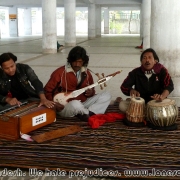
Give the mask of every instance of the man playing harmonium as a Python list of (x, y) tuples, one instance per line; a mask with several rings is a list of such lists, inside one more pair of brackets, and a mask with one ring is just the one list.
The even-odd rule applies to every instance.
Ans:
[(0, 55), (0, 67), (1, 65), (0, 74), (0, 108), (3, 109), (9, 106), (20, 105), (23, 101), (28, 100), (40, 100), (40, 102), (39, 106), (44, 105), (49, 108), (53, 108), (55, 104), (53, 101), (47, 100), (44, 94), (42, 82), (39, 80), (37, 76), (33, 70), (29, 65), (18, 63), (16, 65), (17, 57), (13, 54), (9, 52), (8, 53), (4, 53)]
[[(120, 88), (123, 93), (124, 94), (128, 96), (135, 97), (140, 97), (144, 99), (146, 103), (150, 102), (148, 101), (155, 99), (153, 100), (161, 101), (163, 100), (173, 91), (174, 87), (172, 80), (169, 74), (167, 69), (161, 64), (159, 63), (159, 59), (156, 53), (152, 48), (149, 48), (142, 52), (142, 53), (140, 57), (141, 66), (131, 71), (123, 82)], [(127, 105), (128, 107), (128, 102), (126, 101), (122, 101), (120, 106), (120, 110), (126, 111)]]

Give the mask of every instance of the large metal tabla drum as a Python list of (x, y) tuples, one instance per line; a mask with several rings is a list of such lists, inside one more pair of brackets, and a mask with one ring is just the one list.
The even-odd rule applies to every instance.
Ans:
[(156, 100), (152, 100), (147, 103), (147, 120), (155, 126), (164, 127), (174, 125), (178, 117), (178, 107), (176, 105), (174, 100), (170, 99), (165, 99), (161, 102), (157, 102)]
[(128, 107), (126, 111), (126, 117), (128, 121), (135, 123), (140, 123), (144, 122), (145, 114), (145, 102), (143, 98), (139, 97), (134, 97), (136, 98), (131, 98), (131, 100)]

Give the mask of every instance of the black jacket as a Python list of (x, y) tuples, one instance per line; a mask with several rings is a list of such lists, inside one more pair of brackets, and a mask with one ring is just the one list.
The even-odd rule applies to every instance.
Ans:
[[(30, 97), (39, 97), (40, 92), (41, 93), (45, 93), (43, 91), (43, 85), (41, 81), (39, 80), (37, 76), (33, 70), (29, 65), (17, 63), (16, 66), (16, 72), (17, 78), (19, 81), (21, 85), (21, 86), (26, 93)], [(11, 86), (11, 82), (8, 76), (6, 75), (2, 69), (0, 69), (0, 103), (4, 103), (9, 90), (10, 90)]]
[(139, 67), (133, 70), (129, 73), (127, 77), (122, 84), (120, 88), (124, 95), (130, 96), (130, 90), (133, 88), (139, 92), (141, 97), (145, 100), (146, 103), (151, 100), (152, 100), (150, 96), (154, 95), (155, 94), (161, 94), (164, 90), (168, 90), (170, 94), (173, 91), (174, 87), (172, 80), (167, 70), (163, 65), (162, 68), (157, 72), (152, 74), (152, 76), (148, 79), (143, 71), (141, 67)]

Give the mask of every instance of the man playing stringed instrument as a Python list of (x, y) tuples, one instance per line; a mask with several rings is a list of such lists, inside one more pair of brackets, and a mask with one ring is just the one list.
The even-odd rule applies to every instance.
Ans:
[[(50, 78), (44, 88), (47, 99), (52, 100), (56, 100), (55, 95), (60, 94), (59, 98), (63, 99), (62, 101), (57, 98), (57, 102), (60, 102), (58, 106), (56, 104), (56, 110), (59, 115), (63, 117), (71, 117), (75, 116), (82, 120), (88, 120), (89, 116), (96, 114), (103, 114), (110, 103), (111, 99), (111, 95), (107, 92), (103, 92), (95, 95), (95, 89), (91, 88), (85, 89), (90, 85), (94, 84), (93, 78), (90, 71), (87, 67), (88, 66), (89, 58), (84, 47), (77, 46), (70, 50), (67, 60), (67, 64), (57, 69), (52, 73)], [(68, 96), (73, 94), (69, 92), (80, 93), (75, 96)], [(66, 99), (67, 103), (64, 103), (64, 99)]]

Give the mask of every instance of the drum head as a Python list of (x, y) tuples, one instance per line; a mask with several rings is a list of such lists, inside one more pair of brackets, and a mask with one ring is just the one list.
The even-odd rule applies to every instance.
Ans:
[(135, 97), (131, 98), (131, 101), (139, 103), (144, 103), (145, 102), (143, 98), (139, 97)]
[(163, 106), (175, 104), (175, 100), (169, 99), (164, 99), (164, 100), (160, 102), (161, 101), (152, 100), (147, 103), (147, 105), (154, 106)]

